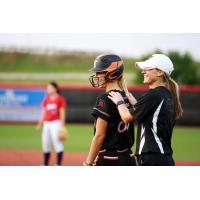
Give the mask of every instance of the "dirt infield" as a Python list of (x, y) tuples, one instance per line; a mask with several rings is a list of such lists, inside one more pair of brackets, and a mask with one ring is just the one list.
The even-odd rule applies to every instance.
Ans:
[[(41, 151), (29, 151), (11, 150), (0, 150), (0, 166), (37, 166), (42, 165), (43, 159), (43, 155)], [(81, 166), (86, 156), (86, 153), (79, 153), (65, 152), (64, 154), (63, 165), (66, 166)], [(52, 155), (50, 159), (50, 165), (55, 165), (56, 156), (55, 153), (52, 153)]]
[[(0, 150), (0, 166), (38, 166), (42, 165), (43, 156), (41, 151), (29, 151), (9, 150)], [(63, 165), (66, 166), (81, 166), (86, 157), (87, 153), (81, 153), (69, 152), (65, 152), (63, 161)], [(176, 165), (181, 166), (200, 166), (200, 162), (188, 161), (176, 161)], [(54, 165), (55, 164), (55, 160), (56, 158), (55, 153), (53, 153), (50, 161), (50, 165)]]

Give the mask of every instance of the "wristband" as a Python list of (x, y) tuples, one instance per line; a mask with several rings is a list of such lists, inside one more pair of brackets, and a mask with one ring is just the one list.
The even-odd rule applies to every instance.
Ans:
[(121, 100), (119, 101), (118, 101), (116, 105), (118, 106), (123, 104), (126, 103), (122, 100)]

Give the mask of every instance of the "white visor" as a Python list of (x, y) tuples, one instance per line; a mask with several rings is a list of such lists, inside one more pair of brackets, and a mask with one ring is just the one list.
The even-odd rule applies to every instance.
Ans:
[(166, 56), (163, 54), (155, 54), (150, 57), (150, 58), (145, 61), (141, 62), (136, 62), (136, 66), (140, 68), (141, 70), (145, 70), (157, 68), (163, 71), (167, 74), (170, 75), (173, 70), (174, 70), (172, 61)]

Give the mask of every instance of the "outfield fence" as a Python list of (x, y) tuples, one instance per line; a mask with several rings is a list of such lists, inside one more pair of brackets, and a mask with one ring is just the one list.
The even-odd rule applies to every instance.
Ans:
[[(1, 84), (0, 87), (0, 122), (14, 122), (18, 123), (20, 122), (25, 123), (23, 122), (33, 123), (37, 121), (41, 112), (41, 102), (45, 95), (45, 87), (47, 86), (41, 85), (42, 86), (36, 85), (5, 85)], [(67, 109), (67, 122), (84, 123), (93, 123), (93, 117), (91, 116), (91, 112), (94, 105), (97, 97), (104, 92), (103, 90), (90, 87), (91, 86), (60, 86), (62, 95), (66, 98), (68, 106)], [(180, 97), (184, 112), (182, 118), (176, 122), (177, 124), (182, 125), (200, 126), (200, 105), (199, 101), (200, 97), (200, 86), (181, 86), (180, 89), (181, 92)], [(129, 91), (137, 98), (142, 95), (143, 92), (149, 88), (145, 86), (138, 85), (129, 87)]]

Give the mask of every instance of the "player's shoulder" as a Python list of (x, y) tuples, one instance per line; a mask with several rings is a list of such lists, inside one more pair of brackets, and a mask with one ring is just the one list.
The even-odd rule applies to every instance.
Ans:
[(144, 96), (151, 98), (153, 98), (157, 96), (159, 92), (158, 90), (154, 88), (155, 89), (150, 89), (144, 92), (143, 95)]
[(160, 100), (158, 99), (163, 99), (166, 94), (169, 94), (169, 92), (167, 88), (163, 86), (158, 86), (160, 87), (157, 87), (153, 89), (152, 88), (151, 96), (154, 98)]
[(96, 100), (97, 104), (99, 102), (103, 102), (100, 104), (108, 104), (109, 100), (108, 95), (107, 93), (104, 93), (100, 94), (97, 98), (97, 102)]
[(43, 100), (43, 102), (44, 102), (48, 101), (49, 97), (50, 96), (46, 95)]
[[(111, 91), (100, 94), (97, 98), (97, 101), (102, 100), (109, 104), (115, 104), (110, 100), (109, 96), (108, 98), (110, 92)], [(119, 92), (118, 90), (117, 92)], [(114, 91), (114, 90), (113, 89), (113, 91)], [(115, 89), (115, 91), (116, 91), (116, 90)]]
[(46, 105), (47, 103), (48, 105), (48, 98), (49, 100), (48, 95), (47, 95), (43, 98), (42, 102), (42, 106), (45, 107)]
[[(106, 93), (107, 97), (109, 96), (110, 92), (116, 92), (120, 93), (122, 97), (126, 97), (126, 96), (125, 92), (117, 89), (112, 89), (114, 90), (110, 90), (110, 91)], [(109, 99), (109, 98), (108, 97), (108, 99)]]
[(144, 93), (143, 98), (150, 102), (155, 103), (153, 104), (158, 103), (163, 99), (163, 95), (165, 92), (165, 88), (163, 87), (155, 87), (157, 88), (150, 89)]
[(63, 96), (59, 94), (58, 97), (59, 100), (64, 101), (65, 101), (65, 100), (64, 96)]
[(107, 93), (104, 93), (100, 94), (97, 98), (97, 99), (101, 99), (106, 100), (108, 99), (108, 94)]
[[(109, 100), (111, 99), (108, 97), (110, 92), (112, 92), (110, 91), (108, 92), (107, 92), (100, 94), (97, 98), (97, 104), (99, 102), (103, 102), (99, 104), (102, 104), (107, 105), (113, 107), (114, 106), (115, 108), (115, 104), (111, 101), (113, 100)], [(126, 97), (125, 92), (118, 90), (112, 90), (112, 91), (117, 92), (118, 92), (124, 97)]]
[(97, 97), (97, 99), (95, 105), (95, 107), (99, 109), (104, 109), (102, 110), (107, 109), (112, 107), (112, 102), (108, 97), (109, 94), (107, 93), (103, 93), (101, 94)]
[(140, 96), (140, 98), (138, 100), (138, 104), (140, 102), (141, 103), (145, 103), (146, 104), (147, 103), (152, 104), (150, 103), (155, 103), (157, 100), (157, 96), (155, 91), (153, 90), (155, 89), (150, 89), (146, 91)]

